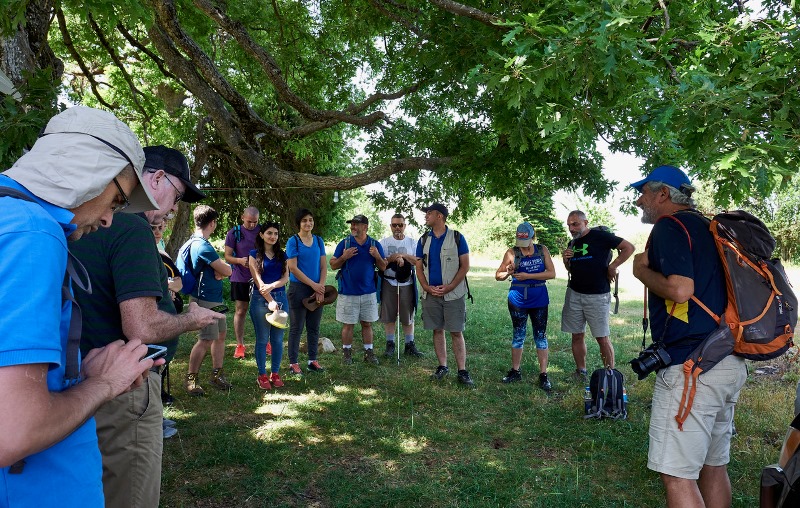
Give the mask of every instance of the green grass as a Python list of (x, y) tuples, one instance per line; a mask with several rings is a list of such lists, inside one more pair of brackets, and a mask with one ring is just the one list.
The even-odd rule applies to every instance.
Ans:
[[(326, 372), (286, 379), (286, 387), (266, 392), (257, 389), (251, 322), (247, 322), (248, 357), (245, 361), (232, 360), (234, 337), (230, 314), (225, 366), (234, 387), (230, 393), (218, 392), (204, 382), (207, 396), (193, 399), (181, 389), (188, 355), (197, 334), (185, 334), (172, 368), (173, 395), (178, 399), (166, 415), (178, 421), (179, 435), (165, 442), (161, 506), (225, 507), (229, 506), (340, 507), (426, 506), (448, 507), (663, 506), (664, 494), (658, 475), (646, 469), (648, 410), (654, 378), (637, 381), (626, 362), (637, 354), (642, 340), (641, 285), (624, 276), (620, 314), (612, 317), (612, 335), (618, 366), (625, 376), (630, 400), (628, 421), (583, 421), (582, 386), (568, 378), (574, 368), (568, 335), (559, 331), (565, 281), (560, 279), (548, 283), (551, 300), (548, 333), (550, 344), (550, 374), (555, 388), (549, 397), (536, 386), (536, 355), (530, 337), (523, 358), (523, 382), (506, 386), (499, 381), (510, 366), (510, 321), (505, 304), (508, 283), (495, 282), (492, 268), (472, 268), (469, 278), (476, 304), (468, 303), (467, 344), (469, 369), (478, 386), (472, 391), (456, 384), (454, 370), (444, 382), (431, 382), (428, 375), (437, 367), (430, 334), (417, 321), (417, 344), (427, 355), (421, 359), (383, 360), (378, 368), (361, 362), (359, 354), (351, 367), (342, 365), (340, 352), (319, 355)], [(797, 368), (779, 359), (780, 376), (750, 376), (737, 408), (736, 423), (739, 434), (733, 441), (729, 468), (736, 507), (757, 506), (760, 468), (775, 461), (792, 412)], [(327, 306), (321, 332), (340, 347), (340, 328), (334, 319), (334, 306)], [(589, 368), (600, 367), (599, 351), (594, 340), (588, 340)], [(377, 351), (383, 353), (384, 336), (381, 324), (375, 327)], [(205, 360), (200, 379), (206, 381), (210, 371), (210, 359)], [(358, 326), (354, 346), (361, 349)]]

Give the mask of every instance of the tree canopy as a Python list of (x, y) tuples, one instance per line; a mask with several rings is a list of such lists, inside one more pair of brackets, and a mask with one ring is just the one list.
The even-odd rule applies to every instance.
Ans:
[(596, 144), (603, 137), (614, 151), (627, 151), (644, 158), (647, 167), (665, 162), (680, 165), (701, 181), (713, 182), (720, 201), (768, 194), (794, 173), (800, 144), (800, 99), (796, 61), (800, 8), (795, 1), (762, 0), (763, 11), (752, 18), (746, 1), (588, 0), (468, 0), (288, 0), (223, 2), (214, 0), (126, 0), (111, 3), (98, 0), (19, 0), (6, 4), (0, 43), (0, 67), (24, 96), (20, 104), (8, 95), (3, 101), (0, 153), (4, 167), (13, 162), (56, 106), (57, 87), (63, 82), (70, 100), (109, 109), (135, 128), (145, 143), (178, 146), (191, 156), (194, 172), (203, 186), (230, 190), (242, 204), (252, 201), (277, 209), (290, 205), (330, 206), (332, 192), (380, 182), (393, 192), (375, 192), (378, 205), (407, 212), (421, 202), (439, 198), (457, 203), (456, 215), (467, 214), (486, 196), (510, 199), (524, 207), (531, 188), (580, 190), (602, 198), (610, 189)]

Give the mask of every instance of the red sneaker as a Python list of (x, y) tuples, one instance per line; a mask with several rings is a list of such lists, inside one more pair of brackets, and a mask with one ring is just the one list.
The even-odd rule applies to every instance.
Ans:
[(271, 356), (272, 352), (271, 343), (268, 342), (266, 346), (266, 354), (269, 356)]
[(269, 378), (267, 374), (262, 374), (264, 375), (258, 375), (257, 380), (258, 385), (261, 389), (266, 390), (270, 390), (272, 387), (270, 383)]
[(242, 345), (237, 345), (235, 349), (235, 352), (233, 357), (236, 359), (244, 359), (245, 355), (245, 347), (242, 343)]
[(298, 363), (293, 363), (295, 364), (290, 364), (289, 369), (289, 373), (295, 375), (302, 375), (302, 371)]
[(278, 373), (272, 373), (270, 377), (270, 380), (272, 384), (275, 388), (283, 387), (285, 385), (284, 384), (280, 377)]

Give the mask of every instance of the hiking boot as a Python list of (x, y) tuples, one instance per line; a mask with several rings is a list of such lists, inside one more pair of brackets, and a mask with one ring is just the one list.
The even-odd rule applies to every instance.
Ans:
[(289, 367), (289, 373), (293, 375), (300, 376), (302, 376), (302, 371), (298, 364), (296, 363), (292, 363)]
[(439, 365), (441, 366), (438, 366), (435, 372), (431, 375), (431, 379), (436, 380), (440, 380), (444, 378), (449, 372), (449, 368), (446, 366)]
[(466, 370), (459, 370), (457, 376), (458, 382), (466, 386), (470, 387), (474, 387), (474, 382), (470, 376), (469, 372)]
[(511, 368), (508, 372), (505, 377), (501, 378), (503, 383), (510, 383), (522, 381), (522, 378), (520, 370)]
[(264, 390), (270, 390), (272, 387), (269, 380), (269, 376), (266, 374), (260, 374), (257, 378), (257, 383), (259, 387), (260, 388)]
[(352, 348), (343, 348), (343, 363), (346, 365), (351, 365), (352, 363)]
[(384, 356), (389, 357), (394, 357), (396, 352), (396, 345), (394, 341), (387, 341)]
[(424, 353), (421, 352), (416, 348), (414, 340), (405, 344), (404, 355), (409, 356), (419, 357), (423, 357)]
[(268, 342), (266, 346), (266, 355), (271, 357), (272, 351), (271, 343)]
[(307, 370), (310, 372), (315, 372), (319, 373), (324, 372), (325, 369), (315, 360), (309, 362), (307, 366)]
[(236, 346), (235, 350), (234, 355), (233, 354), (234, 359), (244, 359), (245, 357), (245, 346), (242, 344), (240, 344)]
[(197, 383), (198, 373), (187, 373), (185, 381), (185, 388), (190, 395), (199, 396), (204, 395), (204, 391), (202, 387)]
[(211, 376), (209, 380), (212, 385), (216, 388), (220, 390), (229, 390), (232, 388), (232, 384), (226, 379), (224, 374), (223, 367), (218, 369), (214, 369)]
[(588, 374), (586, 370), (587, 369), (576, 369), (572, 376), (574, 379), (582, 383), (582, 384), (586, 384), (588, 381)]
[(378, 365), (379, 361), (377, 357), (374, 352), (374, 348), (371, 348), (364, 351), (364, 362), (373, 364), (374, 365)]
[(270, 377), (270, 379), (272, 386), (276, 388), (282, 387), (285, 385), (284, 384), (280, 377), (278, 373), (272, 373)]
[(548, 378), (548, 377), (547, 373), (540, 373), (539, 376), (539, 385), (545, 392), (549, 392), (552, 388), (552, 385)]

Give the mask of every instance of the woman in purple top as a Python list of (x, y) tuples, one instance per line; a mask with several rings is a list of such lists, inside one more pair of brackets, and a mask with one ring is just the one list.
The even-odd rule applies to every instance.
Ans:
[[(266, 314), (280, 309), (287, 310), (288, 304), (285, 289), (289, 276), (286, 254), (281, 250), (279, 243), (279, 224), (274, 222), (266, 222), (259, 229), (259, 233), (255, 241), (255, 249), (250, 251), (248, 264), (253, 280), (253, 287), (249, 307), (250, 316), (253, 322), (256, 336), (255, 357), (258, 370), (257, 384), (264, 390), (285, 385), (278, 374), (283, 352), (283, 342), (284, 330), (269, 323), (266, 319)], [(266, 375), (266, 346), (268, 342), (271, 346), (271, 376)]]

